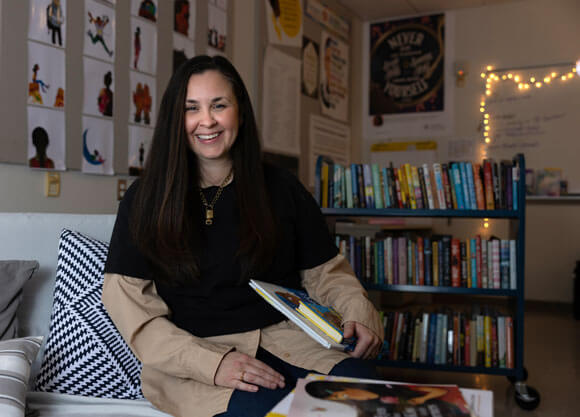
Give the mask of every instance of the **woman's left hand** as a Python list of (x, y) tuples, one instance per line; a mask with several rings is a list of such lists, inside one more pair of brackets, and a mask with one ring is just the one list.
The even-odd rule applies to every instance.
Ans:
[(352, 321), (344, 322), (344, 330), (343, 334), (344, 338), (356, 337), (357, 341), (354, 351), (348, 353), (355, 358), (371, 359), (376, 357), (380, 351), (382, 344), (380, 338), (370, 329), (360, 323)]

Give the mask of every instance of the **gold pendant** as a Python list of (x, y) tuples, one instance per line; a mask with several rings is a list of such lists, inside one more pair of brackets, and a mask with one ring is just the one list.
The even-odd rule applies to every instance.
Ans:
[(212, 225), (213, 223), (213, 209), (206, 208), (206, 217), (205, 224), (208, 225)]

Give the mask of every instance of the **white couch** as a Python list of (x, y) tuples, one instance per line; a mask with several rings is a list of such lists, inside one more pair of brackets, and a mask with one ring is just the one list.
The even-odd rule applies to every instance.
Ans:
[[(104, 242), (109, 242), (115, 219), (115, 215), (92, 215), (37, 213), (0, 213), (0, 259), (38, 260), (40, 266), (23, 289), (23, 299), (17, 313), (20, 336), (33, 336), (42, 335), (48, 337), (56, 270), (59, 237), (63, 228), (76, 231)], [(95, 417), (126, 416), (140, 416), (167, 417), (168, 415), (157, 410), (146, 400), (118, 400), (84, 397), (53, 393), (29, 392), (27, 396), (27, 404), (30, 409), (39, 411), (39, 417), (91, 416)], [(33, 381), (40, 368), (44, 351), (42, 347), (31, 369), (31, 381)]]

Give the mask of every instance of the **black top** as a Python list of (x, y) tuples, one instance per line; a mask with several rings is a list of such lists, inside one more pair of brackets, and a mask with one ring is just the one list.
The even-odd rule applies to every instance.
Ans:
[[(282, 321), (284, 317), (260, 297), (247, 283), (239, 284), (241, 270), (239, 260), (235, 255), (239, 246), (239, 215), (237, 207), (234, 181), (225, 187), (214, 207), (214, 225), (206, 226), (203, 218), (202, 253), (200, 257), (201, 284), (195, 286), (181, 287), (171, 287), (156, 280), (149, 263), (132, 241), (129, 231), (129, 220), (138, 179), (129, 188), (120, 204), (104, 271), (155, 281), (158, 293), (171, 310), (171, 319), (174, 324), (196, 336), (204, 337), (242, 332), (260, 328)], [(266, 184), (271, 197), (273, 210), (279, 225), (280, 239), (272, 264), (265, 273), (252, 278), (294, 288), (301, 288), (299, 270), (312, 268), (331, 259), (338, 253), (319, 207), (311, 195), (293, 175), (278, 168), (265, 165)], [(207, 201), (212, 201), (218, 187), (203, 188)]]

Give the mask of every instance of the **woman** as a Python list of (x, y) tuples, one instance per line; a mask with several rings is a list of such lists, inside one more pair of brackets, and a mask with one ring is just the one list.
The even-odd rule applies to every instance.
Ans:
[[(373, 371), (360, 358), (373, 358), (381, 347), (382, 329), (378, 315), (343, 257), (338, 255), (318, 206), (297, 179), (285, 171), (262, 163), (257, 127), (247, 90), (233, 66), (223, 57), (198, 56), (184, 63), (174, 74), (163, 97), (151, 148), (142, 177), (130, 187), (121, 203), (109, 250), (103, 290), (103, 302), (122, 335), (143, 364), (141, 379), (144, 396), (160, 409), (177, 416), (262, 416), (292, 389), (298, 377), (306, 376), (307, 371), (373, 377)], [(350, 354), (324, 349), (260, 298), (248, 285), (249, 277), (295, 288), (304, 287), (315, 300), (333, 306), (344, 318), (345, 337), (358, 337), (357, 347)]]

